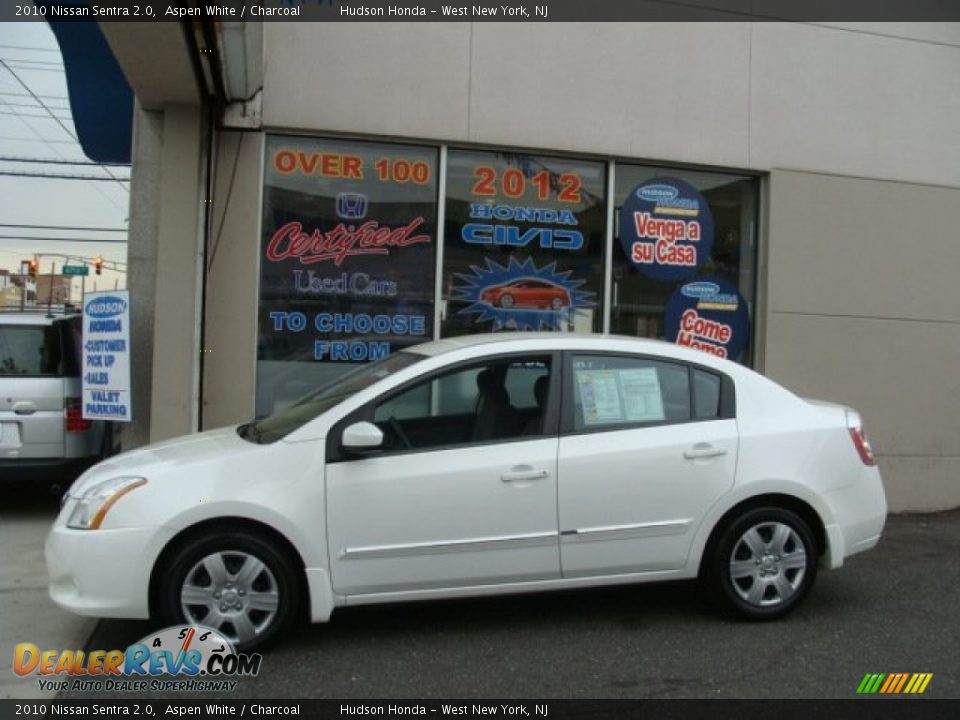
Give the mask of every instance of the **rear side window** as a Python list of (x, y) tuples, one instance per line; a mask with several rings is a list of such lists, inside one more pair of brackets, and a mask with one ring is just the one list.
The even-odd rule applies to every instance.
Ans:
[(700, 420), (713, 419), (721, 417), (721, 378), (716, 374), (697, 369), (692, 370), (693, 382), (694, 418)]
[(685, 365), (636, 357), (575, 355), (573, 361), (574, 431), (581, 431), (607, 427), (653, 423), (685, 422), (691, 419), (689, 373)]
[(33, 375), (60, 375), (62, 364), (60, 334), (55, 326), (0, 325), (0, 376)]

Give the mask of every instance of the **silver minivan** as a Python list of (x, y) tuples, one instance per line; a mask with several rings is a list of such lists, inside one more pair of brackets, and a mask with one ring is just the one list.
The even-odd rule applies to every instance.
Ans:
[(84, 469), (108, 453), (113, 442), (109, 423), (86, 420), (82, 417), (81, 364), (82, 321), (80, 314), (54, 315), (44, 312), (0, 312), (0, 482), (20, 480), (53, 482), (66, 486)]

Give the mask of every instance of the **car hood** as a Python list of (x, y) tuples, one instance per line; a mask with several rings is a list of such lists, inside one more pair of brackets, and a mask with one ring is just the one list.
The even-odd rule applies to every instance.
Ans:
[(129, 451), (110, 458), (92, 467), (77, 480), (70, 489), (69, 493), (72, 497), (81, 494), (89, 485), (106, 479), (125, 475), (149, 477), (153, 474), (180, 466), (228, 456), (235, 457), (239, 454), (255, 452), (263, 446), (243, 440), (237, 433), (237, 425), (159, 442)]

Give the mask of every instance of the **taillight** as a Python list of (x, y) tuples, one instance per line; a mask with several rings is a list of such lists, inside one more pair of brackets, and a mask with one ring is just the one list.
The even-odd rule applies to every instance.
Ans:
[(869, 466), (876, 466), (876, 461), (871, 446), (867, 438), (859, 417), (855, 413), (847, 412), (847, 419), (848, 430), (853, 441), (855, 447), (864, 465)]
[(81, 398), (65, 398), (65, 408), (64, 412), (65, 424), (65, 430), (68, 432), (84, 432), (90, 429), (93, 421), (82, 418), (82, 402)]

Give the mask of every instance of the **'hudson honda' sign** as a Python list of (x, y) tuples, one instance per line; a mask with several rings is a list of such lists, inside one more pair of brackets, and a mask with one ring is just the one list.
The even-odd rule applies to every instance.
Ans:
[(129, 290), (116, 290), (86, 294), (83, 303), (82, 374), (83, 400), (83, 418), (122, 421), (131, 421), (130, 365), (129, 360)]

